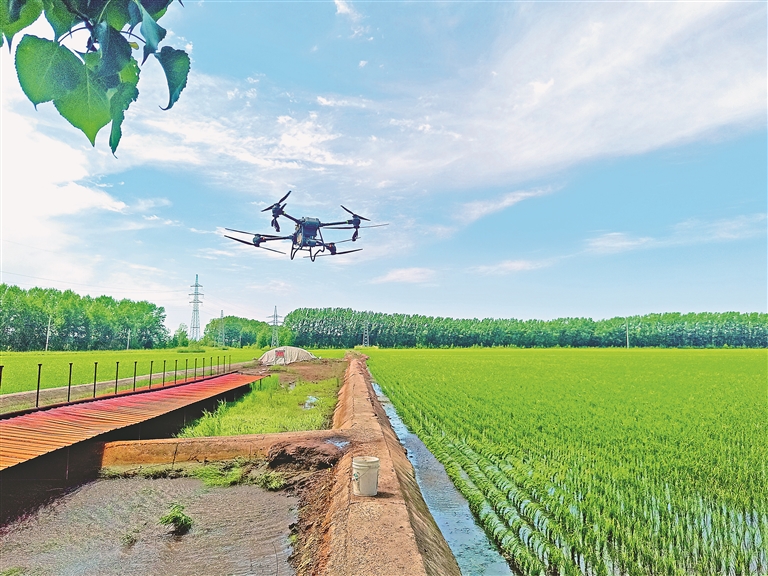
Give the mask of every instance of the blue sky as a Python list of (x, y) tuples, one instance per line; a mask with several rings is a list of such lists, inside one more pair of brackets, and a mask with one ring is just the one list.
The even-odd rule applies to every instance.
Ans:
[[(160, 69), (151, 59), (143, 69), (138, 102), (129, 110), (117, 159), (110, 154), (104, 130), (94, 148), (47, 104), (36, 110), (21, 94), (7, 49), (2, 54), (2, 280), (26, 287), (38, 285), (154, 301), (166, 308), (171, 329), (192, 317), (187, 294), (197, 272), (204, 287), (203, 322), (220, 312), (263, 319), (277, 306), (282, 315), (297, 307), (326, 306), (459, 317), (554, 318), (564, 316), (607, 317), (669, 311), (767, 311), (766, 3), (337, 2), (187, 2), (173, 5), (162, 22), (170, 31), (166, 44), (188, 48), (193, 71), (177, 105), (166, 113), (157, 108), (168, 99)], [(358, 253), (310, 263), (243, 246), (221, 237), (223, 227), (269, 232), (269, 216), (259, 211), (293, 189), (286, 211), (294, 215), (343, 220), (340, 203), (388, 227), (362, 231)], [(48, 24), (40, 20), (32, 33), (50, 36)]]

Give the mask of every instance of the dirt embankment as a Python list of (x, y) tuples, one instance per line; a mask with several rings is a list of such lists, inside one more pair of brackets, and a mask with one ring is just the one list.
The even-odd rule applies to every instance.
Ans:
[[(354, 575), (430, 575), (460, 576), (459, 567), (427, 508), (415, 480), (415, 473), (384, 412), (373, 391), (365, 361), (356, 357), (350, 361), (334, 418), (334, 429), (347, 434), (351, 445), (334, 469), (327, 509), (319, 529), (325, 532), (313, 574)], [(378, 495), (374, 497), (355, 496), (352, 491), (351, 478), (353, 456), (375, 456), (380, 459)]]

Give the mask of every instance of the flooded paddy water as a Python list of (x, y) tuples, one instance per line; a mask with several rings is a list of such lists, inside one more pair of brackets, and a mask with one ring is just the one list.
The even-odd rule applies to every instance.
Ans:
[[(289, 564), (291, 527), (297, 520), (298, 499), (284, 491), (270, 492), (253, 485), (240, 485), (228, 487), (206, 487), (201, 480), (194, 478), (125, 478), (121, 479), (102, 479), (83, 485), (33, 513), (4, 526), (0, 535), (0, 574), (65, 576), (151, 574), (187, 576), (204, 574), (217, 575), (289, 575), (295, 573)], [(181, 504), (193, 522), (191, 530), (183, 535), (176, 535), (158, 522), (173, 503)]]
[(373, 382), (374, 390), (388, 417), (396, 434), (407, 451), (408, 458), (414, 468), (417, 482), (428, 507), (456, 559), (463, 576), (504, 576), (513, 574), (508, 564), (492, 542), (488, 539), (483, 530), (475, 521), (467, 501), (455, 487), (441, 464), (416, 435), (410, 432), (398, 415), (394, 407), (380, 388), (377, 383)]

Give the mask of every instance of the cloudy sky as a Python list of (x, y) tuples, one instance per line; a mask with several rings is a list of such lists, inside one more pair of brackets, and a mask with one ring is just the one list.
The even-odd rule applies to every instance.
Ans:
[[(111, 155), (104, 129), (94, 148), (47, 103), (35, 109), (20, 91), (8, 49), (2, 49), (2, 281), (24, 287), (43, 286), (152, 301), (166, 307), (170, 328), (190, 322), (189, 287), (197, 273), (204, 288), (203, 322), (221, 312), (263, 319), (277, 306), (281, 315), (299, 307), (336, 307), (460, 317), (553, 318), (563, 316), (607, 317), (669, 311), (767, 311), (766, 2), (564, 3), (524, 2), (226, 2), (206, 0), (173, 4), (161, 23), (170, 30), (165, 44), (188, 49), (193, 61), (188, 86), (173, 110), (162, 112), (168, 93), (158, 63), (151, 58), (142, 70), (139, 101), (129, 109), (116, 159)], [(269, 233), (269, 216), (259, 211), (292, 189), (286, 212), (327, 220), (345, 218), (340, 203), (386, 227), (362, 231), (354, 254), (310, 262), (251, 248), (222, 238), (223, 227)], [(50, 27), (41, 19), (30, 32), (50, 37)]]

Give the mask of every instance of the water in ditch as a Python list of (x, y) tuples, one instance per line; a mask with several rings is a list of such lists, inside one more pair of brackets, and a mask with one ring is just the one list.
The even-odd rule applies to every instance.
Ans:
[(493, 543), (489, 541), (483, 529), (475, 521), (467, 501), (455, 487), (441, 464), (415, 434), (411, 433), (401, 420), (392, 404), (377, 384), (373, 382), (374, 389), (400, 441), (407, 450), (407, 455), (414, 468), (417, 482), (428, 507), (456, 559), (463, 576), (503, 576), (514, 574)]

